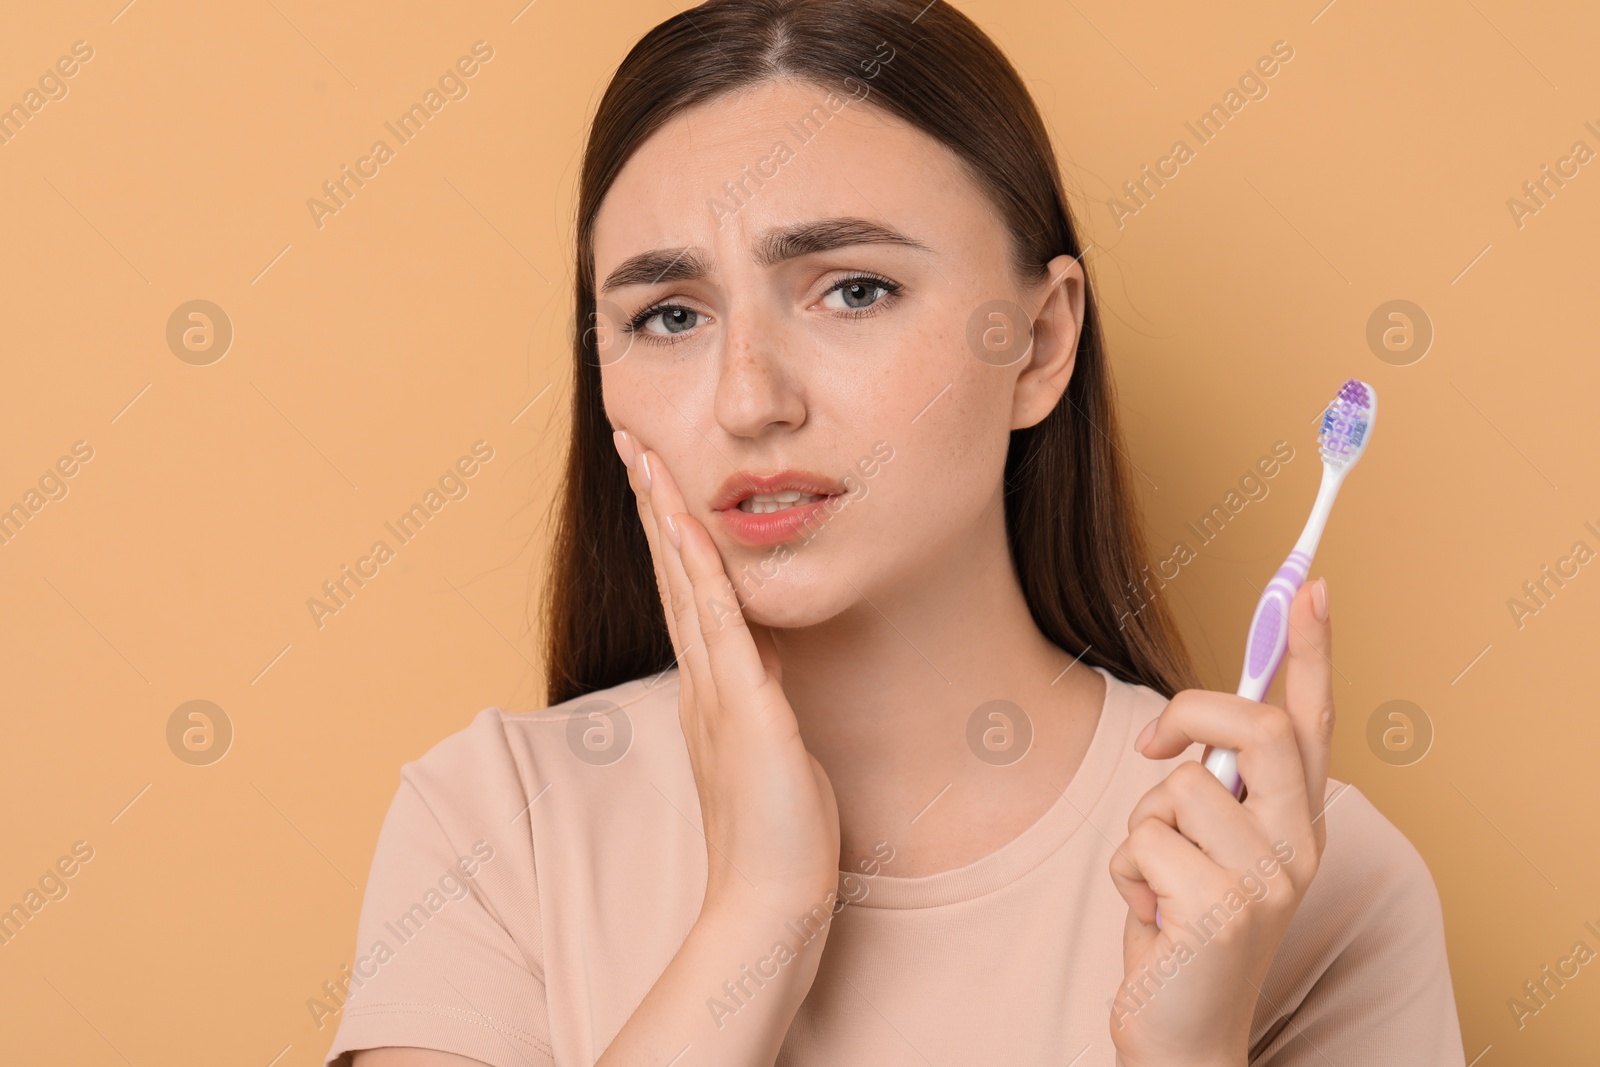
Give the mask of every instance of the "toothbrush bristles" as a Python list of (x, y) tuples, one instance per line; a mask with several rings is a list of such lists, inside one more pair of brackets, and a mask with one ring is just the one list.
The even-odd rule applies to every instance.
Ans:
[(1375, 399), (1369, 386), (1353, 378), (1346, 381), (1335, 398), (1325, 410), (1319, 434), (1320, 451), (1326, 463), (1341, 469), (1354, 463), (1359, 457), (1366, 443), (1374, 413)]

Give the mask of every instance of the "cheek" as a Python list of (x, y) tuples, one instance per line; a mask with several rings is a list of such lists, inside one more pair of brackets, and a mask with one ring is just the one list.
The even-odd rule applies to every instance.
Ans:
[[(970, 536), (985, 514), (994, 510), (1002, 478), (1008, 441), (1008, 406), (1000, 404), (992, 389), (984, 388), (983, 377), (1002, 373), (986, 367), (983, 374), (909, 376), (900, 383), (904, 391), (884, 397), (881, 409), (864, 415), (851, 436), (857, 445), (848, 462), (867, 458), (869, 475), (858, 466), (851, 473), (866, 492), (839, 517), (837, 549), (819, 539), (823, 554), (841, 550), (871, 563), (872, 568), (925, 568)], [(894, 451), (886, 462), (872, 453), (872, 445), (880, 440)], [(827, 585), (837, 581), (825, 566), (818, 566), (814, 577)], [(794, 575), (800, 578), (805, 559), (792, 563)]]
[(894, 340), (892, 350), (878, 353), (868, 365), (876, 364), (871, 373), (863, 374), (861, 362), (838, 368), (838, 379), (830, 383), (830, 393), (849, 407), (848, 420), (870, 439), (885, 439), (897, 448), (957, 457), (968, 442), (982, 436), (997, 418), (998, 392), (1016, 372), (989, 366), (970, 354), (959, 316), (944, 316)]
[(602, 408), (613, 427), (627, 430), (637, 439), (666, 457), (676, 453), (673, 434), (683, 429), (683, 420), (676, 415), (671, 404), (664, 398), (663, 393), (677, 401), (673, 388), (658, 377), (653, 381), (643, 364), (636, 360), (632, 364), (625, 361), (601, 368)]
[[(602, 368), (602, 408), (612, 428), (626, 430), (637, 447), (648, 448), (666, 467), (692, 512), (704, 522), (709, 519), (700, 505), (720, 483), (722, 464), (716, 454), (708, 454), (705, 443), (688, 420), (695, 417), (696, 407), (692, 391), (679, 389), (676, 383), (639, 364), (631, 369), (621, 365)], [(620, 475), (625, 476), (617, 450), (608, 443), (608, 461), (616, 461)]]
[(1011, 381), (1015, 371), (989, 366), (973, 358), (946, 370), (943, 381), (930, 382), (926, 389), (930, 396), (944, 390), (905, 430), (906, 463), (899, 480), (931, 499), (943, 500), (961, 514), (985, 507), (1002, 474), (1009, 440)]
[(961, 316), (951, 316), (900, 340), (874, 377), (864, 380), (858, 370), (847, 388), (835, 382), (834, 396), (847, 399), (849, 414), (842, 418), (863, 455), (869, 456), (872, 442), (884, 441), (895, 453), (867, 483), (871, 527), (889, 537), (926, 542), (930, 529), (968, 519), (989, 507), (1001, 481), (1009, 439), (1012, 396), (1018, 369), (992, 366), (969, 352)]
[(930, 414), (917, 422), (915, 438), (896, 457), (900, 465), (891, 483), (885, 484), (881, 504), (896, 530), (892, 540), (903, 545), (964, 541), (983, 515), (995, 507), (1005, 460), (1005, 435), (994, 435), (992, 414), (972, 404), (952, 403), (937, 421)]

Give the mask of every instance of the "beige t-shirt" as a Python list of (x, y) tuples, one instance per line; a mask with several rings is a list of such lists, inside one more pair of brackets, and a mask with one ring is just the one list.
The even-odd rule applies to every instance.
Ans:
[[(677, 713), (677, 672), (672, 670), (529, 714), (490, 708), (401, 770), (401, 783), (380, 832), (360, 917), (353, 970), (311, 1009), (324, 1027), (339, 1025), (324, 1064), (349, 1067), (348, 1050), (390, 1045), (446, 1050), (500, 1067), (593, 1065), (673, 957), (700, 910), (707, 874), (698, 800)], [(1200, 757), (1200, 745), (1169, 761), (1150, 761), (1132, 750), (1138, 733), (1167, 703), (1160, 694), (1097, 669), (1107, 681), (1105, 704), (1084, 760), (1060, 799), (1034, 824), (996, 852), (964, 867), (921, 877), (895, 877), (892, 859), (841, 879), (840, 898), (817, 976), (782, 1045), (778, 1066), (1112, 1065), (1111, 1000), (1121, 992), (1124, 904), (1106, 869), (1133, 805), (1181, 760)], [(1428, 867), (1408, 840), (1353, 787), (1329, 780), (1326, 855), (1257, 996), (1249, 1062), (1279, 1067), (1464, 1065), (1439, 901)], [(707, 1011), (732, 1021), (742, 1001), (739, 989), (708, 992)], [(591, 719), (597, 701), (609, 701), (624, 713)]]

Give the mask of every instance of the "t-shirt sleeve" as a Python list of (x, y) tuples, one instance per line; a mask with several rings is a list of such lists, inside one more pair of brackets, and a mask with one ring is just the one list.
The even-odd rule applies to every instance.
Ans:
[(349, 1067), (351, 1051), (386, 1046), (411, 1046), (454, 1053), (497, 1067), (554, 1067), (538, 938), (537, 901), (528, 817), (520, 811), (527, 803), (496, 709), (485, 709), (471, 725), (402, 768), (401, 781), (380, 831), (360, 914), (353, 963), (312, 1010), (323, 1027), (336, 1015), (339, 1024), (324, 1067)]
[(1325, 1067), (1329, 1063), (1384, 1067), (1463, 1067), (1465, 1059), (1447, 957), (1442, 911), (1435, 883), (1423, 858), (1410, 841), (1353, 786), (1330, 782), (1328, 843), (1313, 883), (1295, 916), (1273, 969), (1301, 975), (1298, 1004), (1285, 1014), (1262, 1002), (1257, 1010), (1276, 1017), (1251, 1053), (1250, 1067)]

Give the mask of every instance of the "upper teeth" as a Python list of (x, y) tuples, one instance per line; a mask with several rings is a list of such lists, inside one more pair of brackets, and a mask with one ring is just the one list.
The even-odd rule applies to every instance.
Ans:
[(738, 506), (740, 510), (749, 513), (768, 513), (803, 504), (808, 504), (825, 498), (825, 495), (812, 494), (794, 490), (786, 490), (772, 494), (755, 494), (740, 502)]

